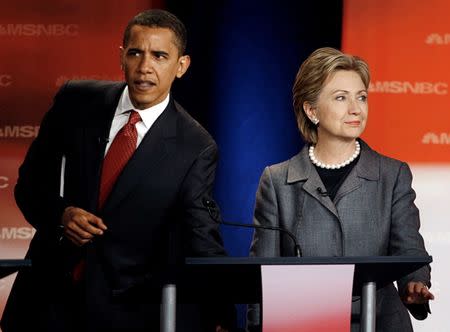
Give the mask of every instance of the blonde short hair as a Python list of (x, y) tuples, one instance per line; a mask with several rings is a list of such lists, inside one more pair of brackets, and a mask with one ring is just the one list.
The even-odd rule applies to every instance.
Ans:
[(370, 74), (368, 64), (362, 59), (356, 56), (345, 54), (338, 50), (330, 47), (316, 49), (302, 64), (297, 74), (293, 87), (293, 104), (299, 130), (306, 142), (315, 144), (317, 141), (317, 126), (309, 119), (304, 110), (303, 106), (305, 102), (309, 102), (312, 106), (316, 105), (320, 93), (329, 76), (340, 70), (347, 70), (356, 72), (361, 78), (367, 90), (368, 89), (370, 80)]

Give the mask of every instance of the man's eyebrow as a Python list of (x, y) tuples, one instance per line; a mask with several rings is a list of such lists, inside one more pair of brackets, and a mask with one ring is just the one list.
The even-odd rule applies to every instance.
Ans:
[(151, 53), (155, 55), (161, 55), (168, 56), (169, 54), (168, 52), (161, 50), (152, 50)]
[(142, 50), (138, 48), (129, 48), (127, 51), (127, 53), (132, 52), (142, 52)]

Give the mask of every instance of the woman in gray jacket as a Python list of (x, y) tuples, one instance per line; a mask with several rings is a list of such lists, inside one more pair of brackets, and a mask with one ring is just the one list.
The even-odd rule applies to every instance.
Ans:
[[(365, 129), (368, 113), (368, 91), (370, 75), (367, 63), (358, 57), (345, 54), (333, 48), (322, 48), (313, 52), (301, 66), (297, 74), (293, 89), (294, 108), (300, 132), (307, 143), (299, 153), (289, 160), (266, 168), (261, 177), (256, 197), (254, 220), (255, 225), (276, 226), (287, 229), (296, 235), (304, 256), (354, 256), (427, 255), (423, 239), (419, 233), (419, 212), (414, 203), (415, 193), (411, 186), (412, 174), (407, 164), (378, 154), (359, 138)], [(430, 267), (426, 266), (398, 281), (398, 292), (392, 283), (377, 291), (376, 326), (378, 331), (388, 332), (413, 331), (407, 308), (418, 319), (425, 319), (429, 311), (428, 301), (434, 297), (430, 290)], [(282, 237), (279, 233), (256, 229), (250, 251), (252, 256), (272, 257), (293, 255), (291, 239)], [(250, 306), (248, 314), (248, 326), (251, 331), (260, 324), (259, 306)], [(359, 301), (354, 301), (352, 308), (352, 331), (359, 331)]]

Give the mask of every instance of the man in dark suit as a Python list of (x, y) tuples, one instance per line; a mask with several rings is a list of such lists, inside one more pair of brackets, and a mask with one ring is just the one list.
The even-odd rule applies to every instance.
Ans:
[[(165, 282), (165, 271), (186, 256), (221, 256), (225, 253), (217, 224), (210, 218), (201, 201), (211, 195), (217, 160), (217, 146), (209, 134), (172, 99), (169, 92), (174, 79), (182, 77), (189, 67), (190, 57), (185, 55), (186, 37), (185, 26), (173, 15), (163, 10), (150, 10), (139, 14), (130, 21), (125, 31), (120, 57), (126, 83), (91, 81), (66, 83), (57, 94), (52, 107), (43, 119), (38, 137), (32, 144), (20, 169), (15, 194), (17, 203), (27, 220), (37, 231), (26, 256), (32, 260), (32, 269), (19, 272), (2, 318), (2, 331), (154, 331), (158, 329), (161, 285)], [(198, 326), (186, 329), (199, 332), (207, 328), (205, 321), (197, 319)], [(191, 308), (186, 311), (189, 318), (200, 311)], [(179, 328), (189, 326), (185, 320)]]

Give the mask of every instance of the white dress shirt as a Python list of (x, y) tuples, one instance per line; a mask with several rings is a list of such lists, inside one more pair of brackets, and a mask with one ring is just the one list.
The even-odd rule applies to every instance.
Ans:
[(130, 99), (129, 95), (128, 86), (126, 86), (122, 94), (115, 112), (108, 138), (109, 139), (105, 150), (105, 156), (115, 137), (120, 130), (128, 121), (130, 114), (129, 110), (135, 110), (140, 114), (142, 121), (138, 122), (136, 126), (138, 136), (136, 148), (142, 141), (145, 135), (157, 119), (167, 107), (170, 99), (170, 94), (160, 103), (149, 108), (142, 110), (135, 109)]

